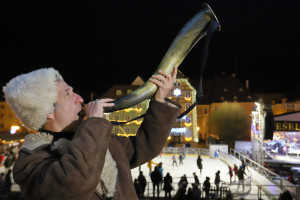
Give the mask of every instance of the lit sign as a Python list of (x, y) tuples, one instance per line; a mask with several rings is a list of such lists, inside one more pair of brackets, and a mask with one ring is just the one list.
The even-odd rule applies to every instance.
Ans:
[(276, 121), (274, 122), (275, 126), (275, 131), (300, 131), (300, 122), (284, 122)]

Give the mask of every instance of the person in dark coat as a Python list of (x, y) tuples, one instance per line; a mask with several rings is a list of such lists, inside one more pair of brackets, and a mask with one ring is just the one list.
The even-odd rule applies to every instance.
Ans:
[(134, 185), (137, 196), (139, 199), (141, 196), (141, 189), (140, 185), (138, 181), (138, 179), (134, 179)]
[[(161, 162), (157, 165), (159, 170), (161, 174), (161, 177), (163, 177), (163, 171), (162, 162)], [(163, 179), (161, 179), (160, 185), (161, 189), (163, 185)]]
[(183, 183), (176, 193), (176, 196), (175, 194), (174, 200), (185, 200), (185, 196), (187, 185), (186, 181), (185, 183), (184, 181)]
[(209, 193), (211, 184), (210, 186), (210, 178), (208, 177), (206, 177), (206, 179), (203, 184), (203, 189), (205, 192), (205, 198), (209, 198)]
[(202, 163), (202, 159), (199, 153), (197, 160), (197, 165), (200, 171), (200, 176), (202, 173), (202, 167), (203, 169)]
[(200, 182), (197, 175), (196, 176), (196, 172), (193, 173), (193, 174), (195, 182), (195, 183), (198, 187), (200, 184)]
[(200, 200), (201, 198), (201, 192), (197, 184), (193, 183), (192, 186), (192, 192), (193, 196), (192, 200)]
[(240, 186), (240, 184), (242, 184), (243, 190), (244, 193), (244, 175), (246, 175), (246, 174), (243, 167), (241, 165), (237, 172), (237, 175), (239, 180), (238, 185), (238, 190)]
[(153, 172), (151, 172), (151, 178), (153, 185), (153, 199), (155, 196), (155, 188), (157, 188), (157, 196), (159, 199), (159, 192), (160, 188), (159, 187), (159, 183), (160, 183), (162, 179), (161, 174), (159, 171), (157, 166), (156, 165)]
[(193, 200), (193, 192), (191, 187), (189, 187), (186, 195), (185, 196), (185, 200)]
[(173, 182), (172, 177), (169, 172), (168, 172), (164, 178), (164, 185), (163, 189), (165, 192), (165, 196), (166, 200), (167, 198), (171, 198), (171, 191), (173, 190), (172, 183)]
[(215, 175), (215, 181), (214, 182), (216, 186), (217, 191), (219, 191), (219, 185), (221, 180), (220, 179), (220, 170), (218, 170)]
[(178, 187), (180, 188), (184, 182), (187, 184), (188, 184), (188, 181), (186, 175), (184, 174), (180, 179), (178, 183)]
[(138, 177), (138, 181), (140, 185), (141, 189), (141, 197), (144, 197), (144, 193), (147, 183), (145, 176), (144, 176), (142, 171), (140, 171), (140, 173)]
[(10, 197), (11, 191), (12, 182), (11, 181), (11, 174), (12, 170), (10, 168), (5, 176), (5, 190), (9, 197)]

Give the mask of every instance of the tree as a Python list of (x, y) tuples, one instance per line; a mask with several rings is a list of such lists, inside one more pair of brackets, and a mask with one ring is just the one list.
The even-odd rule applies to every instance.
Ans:
[(216, 109), (212, 112), (210, 117), (209, 119), (209, 123), (210, 131), (215, 134), (219, 136), (220, 140), (227, 144), (231, 147), (234, 147), (234, 142), (237, 140), (242, 140), (248, 138), (249, 138), (249, 128), (250, 126), (249, 121), (249, 117), (251, 116), (247, 116), (246, 112), (242, 106), (241, 106), (237, 103), (232, 103), (226, 102), (221, 104), (221, 106)]

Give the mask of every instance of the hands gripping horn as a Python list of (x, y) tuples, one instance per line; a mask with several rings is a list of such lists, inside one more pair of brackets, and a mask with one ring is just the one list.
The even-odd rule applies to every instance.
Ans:
[[(213, 20), (218, 22), (218, 20), (214, 13), (208, 4), (204, 4), (203, 8), (191, 19), (185, 25), (178, 34), (169, 48), (158, 67), (154, 73), (154, 74), (158, 74), (158, 70), (163, 70), (171, 74), (174, 67), (178, 67), (182, 62), (186, 56), (196, 43), (208, 33), (205, 28), (208, 23)], [(113, 112), (119, 110), (125, 109), (131, 107), (140, 103), (147, 99), (151, 98), (155, 93), (157, 89), (156, 85), (147, 80), (144, 84), (131, 93), (124, 97), (113, 101), (115, 105), (112, 107), (104, 107), (104, 112)], [(220, 31), (220, 26), (218, 28)]]

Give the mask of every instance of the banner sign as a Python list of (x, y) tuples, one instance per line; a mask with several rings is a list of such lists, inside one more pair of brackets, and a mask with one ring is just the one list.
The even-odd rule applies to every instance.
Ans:
[(300, 132), (300, 122), (291, 122), (279, 121), (275, 121), (274, 124), (275, 125), (274, 130), (277, 131), (296, 131)]

